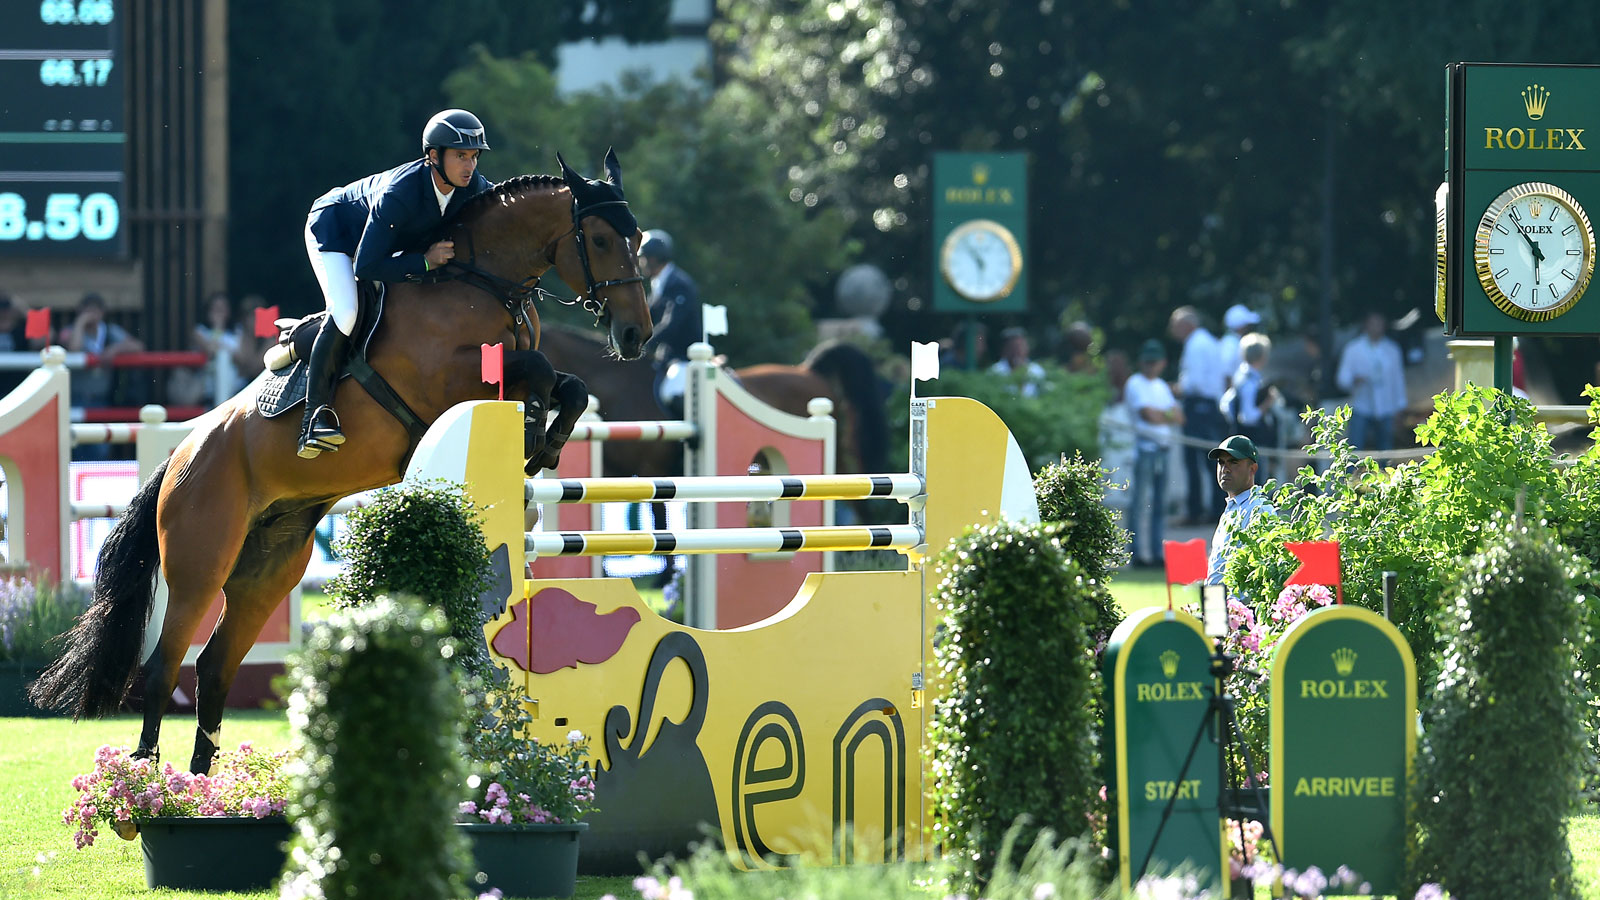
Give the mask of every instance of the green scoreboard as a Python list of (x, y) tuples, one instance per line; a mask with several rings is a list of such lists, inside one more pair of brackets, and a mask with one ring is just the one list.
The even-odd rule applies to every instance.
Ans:
[(1600, 333), (1600, 290), (1589, 296), (1597, 257), (1593, 215), (1600, 213), (1600, 66), (1454, 63), (1447, 67), (1446, 179), (1436, 194), (1436, 310), (1448, 333), (1464, 336), (1518, 335), (1588, 335)]

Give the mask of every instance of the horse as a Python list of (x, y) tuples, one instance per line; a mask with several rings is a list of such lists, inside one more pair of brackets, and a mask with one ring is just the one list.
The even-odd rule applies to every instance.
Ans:
[[(218, 749), (224, 701), (240, 663), (272, 610), (297, 586), (309, 562), (314, 527), (342, 496), (399, 482), (418, 440), (417, 421), (409, 427), (348, 379), (333, 394), (348, 440), (342, 451), (306, 460), (296, 455), (299, 415), (264, 417), (250, 388), (195, 421), (193, 431), (139, 491), (101, 549), (91, 604), (66, 636), (63, 652), (29, 689), (39, 706), (67, 710), (76, 718), (115, 712), (133, 687), (144, 630), (151, 614), (157, 562), (169, 586), (168, 604), (158, 644), (144, 664), (143, 723), (136, 757), (159, 759), (158, 733), (186, 648), (219, 591), (224, 610), (197, 661), (197, 730), (190, 771), (207, 772)], [(562, 176), (523, 175), (498, 184), (470, 201), (437, 237), (454, 238), (459, 257), (446, 267), (447, 281), (387, 284), (385, 315), (368, 345), (367, 360), (423, 423), (430, 423), (456, 403), (497, 396), (481, 377), (480, 344), (505, 344), (504, 383), (509, 396), (528, 400), (530, 430), (524, 449), (530, 467), (555, 465), (561, 446), (587, 403), (587, 390), (569, 375), (562, 382), (540, 351), (539, 318), (530, 305), (540, 278), (552, 267), (607, 330), (600, 350), (625, 359), (638, 357), (653, 330), (636, 255), (641, 235), (624, 199), (620, 163), (608, 151), (605, 181), (585, 179), (558, 157)], [(547, 431), (542, 410), (561, 407)]]

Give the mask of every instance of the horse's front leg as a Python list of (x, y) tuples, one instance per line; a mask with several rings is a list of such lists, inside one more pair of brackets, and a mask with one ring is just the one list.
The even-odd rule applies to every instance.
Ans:
[[(558, 465), (560, 454), (581, 416), (587, 409), (589, 396), (586, 384), (578, 377), (570, 373), (557, 372), (555, 385), (551, 395), (557, 414), (549, 424), (545, 435), (544, 450), (537, 462), (539, 467), (553, 469)], [(534, 463), (530, 461), (527, 474), (535, 474)]]
[(546, 418), (554, 403), (552, 395), (559, 376), (545, 355), (535, 350), (518, 350), (505, 353), (506, 383), (520, 387), (525, 406), (524, 459), (528, 460), (526, 470), (530, 474), (536, 473), (546, 450)]

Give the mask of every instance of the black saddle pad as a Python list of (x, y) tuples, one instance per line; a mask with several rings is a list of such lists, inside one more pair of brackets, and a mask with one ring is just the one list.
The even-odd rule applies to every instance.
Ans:
[[(306, 317), (291, 327), (289, 341), (297, 347), (297, 358), (291, 365), (263, 376), (256, 397), (257, 410), (266, 418), (275, 418), (300, 406), (307, 397), (310, 345), (327, 314), (323, 312)], [(356, 338), (349, 342), (346, 358), (339, 361), (339, 380), (350, 377), (346, 363), (355, 355), (365, 356), (384, 310), (384, 292), (382, 283), (358, 282), (358, 300), (361, 311), (355, 331)]]

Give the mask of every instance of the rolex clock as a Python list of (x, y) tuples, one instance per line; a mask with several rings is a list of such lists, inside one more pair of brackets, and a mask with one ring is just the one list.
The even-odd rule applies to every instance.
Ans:
[(1591, 222), (1580, 203), (1567, 191), (1546, 182), (1526, 182), (1505, 190), (1490, 203), (1477, 226), (1473, 259), (1478, 280), (1492, 303), (1508, 315), (1524, 321), (1545, 322), (1568, 312), (1582, 297), (1591, 280), (1595, 265), (1595, 239)]
[(939, 257), (940, 270), (950, 287), (963, 298), (976, 302), (993, 302), (1009, 296), (1017, 284), (1022, 268), (1022, 253), (1018, 242), (1009, 229), (997, 222), (987, 219), (973, 219), (953, 229), (944, 240)]

